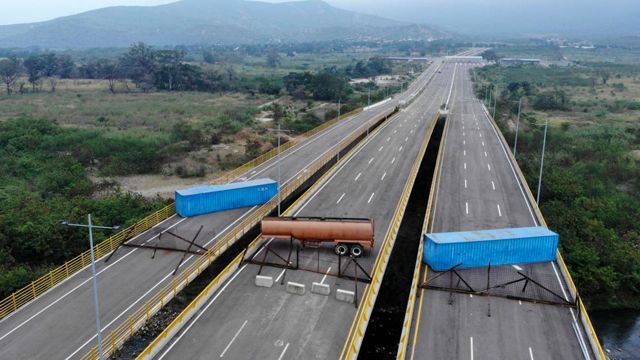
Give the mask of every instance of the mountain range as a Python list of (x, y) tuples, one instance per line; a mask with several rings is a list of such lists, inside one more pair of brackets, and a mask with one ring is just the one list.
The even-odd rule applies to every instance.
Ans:
[(241, 0), (183, 0), (171, 4), (149, 7), (125, 6), (105, 8), (37, 23), (0, 26), (0, 47), (40, 47), (54, 49), (64, 49), (106, 47), (124, 47), (140, 41), (157, 46), (209, 44), (240, 44), (286, 42), (301, 42), (335, 40), (387, 40), (430, 39), (448, 37), (447, 33), (425, 25), (408, 23), (336, 8), (320, 0), (310, 0), (275, 3)]

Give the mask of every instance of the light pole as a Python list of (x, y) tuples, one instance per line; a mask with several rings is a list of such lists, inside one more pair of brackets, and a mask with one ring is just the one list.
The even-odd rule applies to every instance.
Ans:
[(518, 136), (519, 128), (520, 117), (521, 115), (521, 110), (522, 98), (519, 99), (519, 100), (517, 120), (516, 127), (516, 131), (515, 136), (513, 152), (515, 158), (516, 155), (517, 147)]
[(498, 90), (497, 85), (495, 89), (496, 94), (494, 94), (494, 99), (493, 116), (494, 121), (495, 119), (496, 110), (497, 102)]
[(540, 197), (541, 187), (543, 172), (544, 160), (546, 144), (547, 131), (548, 127), (548, 117), (545, 121), (545, 127), (543, 139), (543, 143), (541, 157), (541, 161), (539, 175), (537, 192), (537, 196), (536, 201), (539, 206), (540, 201)]
[[(280, 121), (278, 121), (278, 127), (277, 131), (278, 135), (277, 146), (277, 163), (278, 185), (278, 205), (277, 209), (278, 213), (279, 218), (281, 214), (281, 189), (282, 185), (281, 172), (281, 132), (292, 132), (292, 130), (281, 129)], [(272, 132), (274, 130), (268, 129)]]
[(116, 230), (120, 228), (119, 226), (106, 227), (104, 226), (97, 226), (92, 224), (92, 219), (91, 214), (88, 214), (88, 224), (80, 224), (70, 223), (66, 221), (59, 221), (61, 225), (73, 227), (83, 227), (89, 229), (89, 238), (91, 257), (92, 280), (93, 286), (93, 291), (95, 307), (96, 326), (98, 343), (99, 359), (104, 360), (103, 349), (100, 319), (99, 298), (98, 294), (97, 279), (95, 264), (95, 258), (93, 238), (93, 229)]

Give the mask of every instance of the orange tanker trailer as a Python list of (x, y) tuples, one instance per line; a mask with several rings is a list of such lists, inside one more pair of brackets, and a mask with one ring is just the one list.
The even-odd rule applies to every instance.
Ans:
[(374, 221), (370, 219), (348, 218), (293, 217), (266, 217), (261, 222), (262, 237), (288, 240), (295, 239), (299, 240), (303, 246), (312, 245), (318, 245), (323, 242), (335, 243), (334, 252), (340, 256), (350, 254), (356, 257), (361, 256), (365, 247), (373, 249), (374, 241)]

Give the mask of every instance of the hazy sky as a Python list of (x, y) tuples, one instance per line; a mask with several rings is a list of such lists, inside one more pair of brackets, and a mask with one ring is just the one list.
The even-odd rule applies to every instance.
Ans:
[[(342, 8), (411, 22), (433, 24), (464, 34), (511, 34), (516, 35), (545, 33), (607, 35), (631, 34), (640, 36), (640, 0), (469, 0), (325, 0), (330, 4)], [(0, 24), (8, 24), (41, 21), (102, 7), (121, 5), (154, 5), (175, 2), (175, 0), (1, 0)], [(281, 2), (281, 0), (265, 0), (272, 2)]]

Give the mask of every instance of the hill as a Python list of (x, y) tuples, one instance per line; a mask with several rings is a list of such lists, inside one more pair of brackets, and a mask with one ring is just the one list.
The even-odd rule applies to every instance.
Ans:
[(342, 40), (393, 40), (442, 38), (445, 34), (426, 26), (406, 23), (335, 8), (320, 0), (314, 0), (274, 3), (240, 0), (183, 0), (175, 3), (151, 7), (110, 7), (38, 23), (0, 26), (0, 47), (41, 47), (57, 49), (103, 47), (123, 47), (139, 41), (158, 46), (205, 44), (232, 44)]

